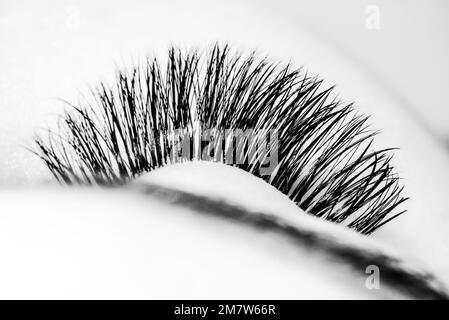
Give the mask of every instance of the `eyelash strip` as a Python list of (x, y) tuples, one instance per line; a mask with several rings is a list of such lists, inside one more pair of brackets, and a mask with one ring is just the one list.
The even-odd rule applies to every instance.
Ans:
[[(193, 50), (186, 52), (173, 48), (169, 49), (167, 67), (164, 74), (157, 59), (147, 59), (145, 63), (128, 70), (119, 71), (114, 87), (103, 83), (92, 90), (92, 100), (73, 105), (60, 119), (57, 130), (48, 130), (46, 136), (36, 136), (34, 153), (42, 159), (58, 181), (67, 184), (121, 184), (136, 176), (173, 162), (172, 152), (176, 144), (170, 132), (181, 129), (193, 138), (195, 132), (213, 128), (219, 130), (257, 130), (276, 129), (278, 134), (277, 150), (279, 162), (271, 176), (262, 176), (260, 163), (232, 164), (263, 179), (285, 194), (307, 213), (337, 223), (342, 223), (363, 234), (369, 234), (406, 211), (399, 211), (398, 206), (408, 199), (401, 196), (403, 188), (390, 163), (392, 149), (372, 150), (373, 137), (378, 134), (367, 126), (368, 117), (357, 114), (352, 105), (340, 102), (332, 93), (333, 87), (324, 88), (321, 80), (289, 65), (273, 64), (265, 58), (258, 58), (254, 52), (245, 56), (232, 52), (228, 45), (222, 46), (216, 44), (205, 55)], [(248, 148), (241, 148), (241, 156), (247, 160), (250, 156)], [(174, 161), (195, 161), (194, 154)]]

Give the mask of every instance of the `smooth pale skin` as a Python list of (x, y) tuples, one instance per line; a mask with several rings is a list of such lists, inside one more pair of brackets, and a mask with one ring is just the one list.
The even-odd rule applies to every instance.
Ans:
[[(360, 69), (360, 65), (311, 33), (306, 31), (291, 17), (287, 18), (265, 6), (250, 2), (224, 2), (220, 4), (198, 1), (186, 3), (182, 1), (112, 4), (82, 2), (74, 5), (57, 2), (18, 4), (4, 4), (0, 16), (2, 48), (0, 55), (0, 112), (0, 182), (2, 189), (1, 212), (34, 212), (54, 234), (50, 239), (58, 239), (59, 230), (58, 219), (53, 219), (69, 204), (78, 202), (68, 194), (64, 206), (58, 207), (51, 197), (46, 197), (45, 210), (34, 204), (39, 194), (31, 190), (11, 189), (11, 185), (38, 185), (51, 178), (40, 162), (19, 145), (31, 143), (31, 136), (36, 129), (56, 119), (50, 114), (59, 114), (64, 107), (53, 98), (60, 97), (76, 102), (79, 91), (101, 79), (110, 80), (116, 64), (123, 65), (132, 58), (139, 59), (142, 55), (153, 52), (162, 57), (170, 43), (187, 48), (192, 46), (207, 47), (216, 41), (228, 41), (238, 48), (249, 50), (256, 49), (279, 60), (292, 61), (296, 66), (305, 65), (312, 74), (319, 74), (330, 84), (338, 83), (338, 90), (345, 101), (355, 101), (361, 112), (372, 115), (371, 122), (374, 128), (383, 130), (378, 140), (379, 146), (394, 146), (402, 149), (395, 153), (394, 161), (406, 187), (406, 194), (412, 198), (407, 204), (408, 213), (378, 231), (372, 238), (410, 256), (417, 262), (436, 272), (449, 285), (449, 234), (448, 203), (445, 199), (449, 185), (448, 155), (446, 149), (415, 120), (404, 101), (383, 88), (383, 84)], [(15, 247), (13, 242), (2, 242), (2, 247), (7, 243), (11, 254), (30, 253), (42, 233), (24, 233), (22, 246)], [(92, 277), (93, 265), (88, 255), (76, 255), (80, 247), (75, 243), (66, 250), (69, 259)], [(34, 262), (45, 270), (51, 260), (51, 254), (34, 257)], [(115, 274), (116, 281), (127, 283), (126, 275), (133, 274), (126, 267)], [(21, 270), (21, 274), (31, 271), (26, 263), (19, 268), (14, 263), (10, 271)], [(111, 232), (106, 229), (92, 227), (98, 234), (94, 237), (98, 242), (102, 237), (101, 232)], [(6, 229), (19, 231), (24, 225), (11, 223)], [(98, 204), (98, 214), (103, 215), (109, 210), (102, 204)], [(34, 221), (26, 219), (32, 231)], [(25, 288), (40, 291), (40, 286)], [(131, 243), (123, 253), (133, 247)], [(79, 294), (89, 294), (80, 289)]]
[(213, 208), (200, 212), (189, 203), (176, 204), (172, 202), (172, 194), (168, 198), (155, 194), (145, 194), (141, 191), (148, 185), (178, 190), (220, 201), (249, 210), (255, 214), (261, 212), (274, 215), (291, 225), (332, 235), (336, 241), (373, 250), (389, 250), (379, 247), (367, 238), (336, 225), (308, 216), (284, 195), (263, 181), (241, 170), (221, 164), (199, 162), (173, 165), (155, 171), (141, 177), (130, 186), (115, 190), (88, 188), (48, 188), (43, 190), (27, 189), (20, 192), (10, 190), (4, 192), (8, 209), (0, 212), (0, 253), (3, 262), (0, 266), (0, 298), (80, 298), (143, 299), (344, 299), (410, 298), (407, 294), (398, 292), (382, 281), (382, 270), (379, 279), (380, 286), (377, 290), (365, 285), (372, 272), (365, 273), (367, 266), (360, 270), (351, 269), (317, 249), (295, 243), (281, 234), (259, 229), (218, 217)]

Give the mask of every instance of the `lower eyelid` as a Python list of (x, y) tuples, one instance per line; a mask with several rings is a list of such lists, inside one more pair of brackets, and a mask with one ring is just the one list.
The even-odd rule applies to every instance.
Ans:
[[(333, 224), (306, 215), (273, 188), (241, 170), (218, 164), (187, 163), (167, 167), (151, 172), (124, 189), (76, 188), (59, 188), (5, 193), (7, 201), (0, 204), (0, 244), (0, 251), (5, 260), (15, 262), (2, 264), (0, 296), (34, 297), (53, 296), (70, 288), (68, 295), (85, 295), (87, 291), (94, 297), (143, 297), (172, 298), (179, 295), (183, 298), (203, 296), (207, 287), (207, 297), (223, 297), (223, 293), (247, 297), (334, 298), (424, 298), (445, 297), (445, 290), (430, 273), (416, 267), (367, 238)], [(240, 191), (253, 190), (266, 201), (275, 200), (279, 206), (257, 210), (257, 199), (237, 198), (228, 192), (237, 187)], [(368, 275), (364, 270), (373, 265), (381, 269), (381, 290), (367, 290), (364, 284)], [(221, 191), (213, 190), (223, 198), (217, 199), (209, 192), (214, 180), (224, 175), (228, 176)], [(17, 272), (22, 268), (10, 269), (14, 266), (26, 266), (27, 272)], [(291, 211), (291, 215), (282, 216), (278, 210)], [(186, 181), (197, 190), (186, 188)], [(121, 277), (126, 271), (126, 281)]]

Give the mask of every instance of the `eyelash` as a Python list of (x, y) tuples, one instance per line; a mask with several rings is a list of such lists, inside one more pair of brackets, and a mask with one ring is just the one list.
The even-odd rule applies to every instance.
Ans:
[[(174, 48), (169, 49), (167, 69), (164, 77), (157, 59), (147, 59), (144, 65), (137, 66), (130, 71), (119, 71), (115, 88), (102, 83), (92, 91), (92, 101), (72, 105), (60, 120), (56, 132), (49, 129), (46, 136), (36, 136), (34, 153), (42, 159), (58, 181), (67, 184), (121, 184), (133, 177), (168, 164), (175, 144), (166, 133), (178, 129), (185, 129), (192, 137), (194, 128), (235, 129), (278, 129), (279, 168), (269, 178), (260, 174), (260, 164), (233, 164), (263, 179), (285, 194), (307, 213), (338, 223), (342, 223), (359, 232), (369, 234), (404, 212), (396, 208), (408, 199), (401, 196), (403, 188), (390, 163), (392, 149), (370, 150), (376, 132), (368, 128), (366, 116), (358, 115), (351, 104), (342, 104), (332, 93), (333, 87), (323, 89), (322, 80), (310, 76), (303, 70), (271, 63), (265, 58), (258, 58), (254, 52), (246, 56), (231, 52), (230, 46), (215, 44), (205, 57), (194, 49), (186, 53)], [(249, 152), (247, 147), (240, 156), (248, 158)], [(190, 156), (182, 160), (195, 160)]]

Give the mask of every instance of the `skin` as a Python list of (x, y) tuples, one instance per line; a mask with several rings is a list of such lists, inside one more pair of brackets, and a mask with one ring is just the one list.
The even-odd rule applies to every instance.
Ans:
[[(116, 190), (86, 189), (73, 188), (68, 190), (57, 188), (40, 190), (5, 191), (11, 210), (0, 213), (0, 253), (8, 263), (2, 264), (0, 276), (0, 296), (6, 298), (105, 298), (238, 299), (272, 299), (319, 298), (338, 299), (406, 298), (410, 295), (390, 289), (383, 279), (379, 290), (367, 290), (365, 266), (359, 266), (359, 270), (354, 270), (332, 260), (331, 256), (300, 241), (297, 245), (282, 233), (252, 227), (247, 224), (221, 217), (220, 212), (226, 202), (242, 208), (282, 214), (283, 221), (305, 225), (310, 231), (318, 221), (322, 232), (324, 222), (308, 217), (287, 198), (262, 181), (240, 170), (222, 165), (193, 164), (193, 166), (179, 165), (158, 170), (143, 177), (130, 186)], [(209, 204), (197, 207), (192, 199), (176, 201), (179, 195), (175, 192), (163, 190), (188, 190), (189, 194), (221, 199), (222, 203), (214, 207)], [(338, 227), (332, 232), (340, 241), (344, 241), (347, 230)], [(32, 210), (23, 202), (24, 198), (33, 203)], [(252, 197), (236, 196), (247, 193), (252, 189)], [(215, 182), (219, 179), (223, 181), (218, 187)]]
[[(448, 154), (442, 145), (421, 123), (403, 100), (388, 88), (344, 50), (300, 25), (289, 15), (287, 19), (280, 13), (263, 6), (256, 6), (250, 2), (239, 4), (234, 2), (212, 5), (197, 1), (187, 5), (180, 2), (175, 3), (176, 10), (169, 4), (157, 2), (124, 7), (113, 4), (107, 7), (83, 3), (73, 6), (52, 3), (42, 4), (27, 4), (26, 9), (14, 4), (6, 5), (5, 13), (0, 19), (1, 30), (10, 30), (0, 35), (7, 44), (1, 54), (1, 102), (0, 183), (9, 200), (3, 203), (2, 211), (27, 212), (37, 196), (31, 191), (24, 192), (21, 188), (11, 192), (11, 185), (40, 185), (51, 178), (41, 163), (19, 145), (31, 143), (32, 134), (38, 127), (53, 122), (52, 114), (60, 114), (62, 106), (53, 97), (62, 97), (70, 101), (76, 101), (79, 89), (100, 79), (111, 79), (115, 64), (124, 65), (131, 56), (135, 59), (150, 51), (162, 57), (171, 42), (187, 48), (193, 45), (204, 48), (216, 41), (228, 41), (236, 47), (249, 50), (256, 48), (278, 60), (291, 61), (297, 66), (304, 64), (311, 73), (320, 75), (330, 84), (336, 83), (344, 101), (356, 101), (361, 112), (372, 115), (371, 122), (374, 128), (383, 130), (377, 141), (380, 146), (398, 146), (401, 150), (395, 153), (394, 162), (406, 185), (406, 194), (412, 198), (407, 204), (408, 213), (388, 224), (371, 237), (379, 243), (392, 247), (410, 260), (437, 274), (444, 283), (449, 284), (448, 265), (449, 248), (446, 192), (449, 188)], [(90, 255), (76, 255), (77, 245), (72, 245), (67, 254), (82, 265), (88, 279), (94, 279), (93, 271), (88, 268)], [(59, 213), (62, 209), (55, 206), (50, 210), (41, 203), (41, 209), (36, 208), (37, 213), (50, 224), (54, 217), (51, 212)], [(360, 293), (353, 284), (348, 291), (348, 296), (372, 297), (373, 292)], [(302, 292), (292, 292), (288, 297), (314, 296), (309, 289)], [(329, 290), (337, 295), (342, 284), (326, 280), (335, 290)], [(116, 273), (122, 275), (135, 265), (131, 262)], [(30, 250), (32, 243), (31, 238), (19, 250)], [(47, 259), (36, 258), (45, 270)], [(67, 195), (66, 203), (76, 202), (73, 196)], [(59, 235), (58, 227), (45, 230)], [(11, 228), (21, 229), (21, 224), (12, 224)], [(106, 279), (97, 286), (105, 289)], [(77, 293), (83, 295), (85, 287), (80, 287)], [(302, 279), (307, 276), (309, 268), (305, 268)], [(43, 198), (53, 201), (48, 194)], [(98, 290), (100, 296), (107, 291)], [(49, 297), (57, 291), (49, 291)], [(126, 255), (125, 248), (119, 253)], [(30, 285), (29, 290), (37, 290)]]

